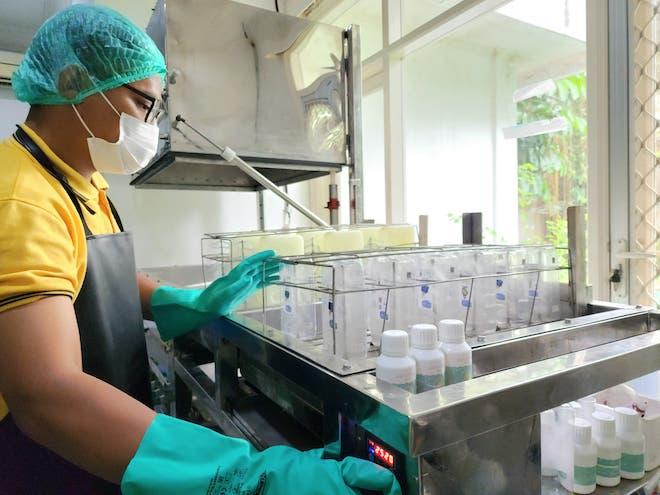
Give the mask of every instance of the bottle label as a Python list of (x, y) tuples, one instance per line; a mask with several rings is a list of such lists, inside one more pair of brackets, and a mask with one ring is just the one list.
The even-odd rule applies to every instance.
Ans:
[(634, 473), (639, 473), (644, 471), (644, 454), (634, 454), (622, 453), (621, 462), (621, 472)]
[(420, 309), (425, 310), (433, 310), (432, 296), (430, 292), (432, 288), (428, 285), (423, 285), (420, 287), (420, 291), (418, 295), (418, 301)]
[(445, 381), (446, 385), (450, 385), (468, 380), (472, 378), (472, 368), (471, 364), (466, 366), (461, 366), (453, 367), (447, 366), (445, 372)]
[(441, 372), (440, 374), (424, 375), (417, 375), (416, 379), (417, 389), (418, 393), (437, 388), (444, 386), (444, 376)]
[(590, 486), (596, 484), (596, 466), (587, 467), (581, 466), (574, 466), (574, 483), (577, 485)]
[[(408, 382), (402, 381), (402, 383), (391, 383), (393, 382), (383, 380), (377, 377), (377, 385), (383, 383), (388, 383), (389, 385), (398, 387), (403, 389), (411, 393), (416, 393), (416, 381)], [(396, 380), (396, 377), (393, 378)]]
[(597, 476), (605, 478), (615, 478), (619, 477), (620, 473), (620, 459), (605, 459), (598, 457), (597, 462)]

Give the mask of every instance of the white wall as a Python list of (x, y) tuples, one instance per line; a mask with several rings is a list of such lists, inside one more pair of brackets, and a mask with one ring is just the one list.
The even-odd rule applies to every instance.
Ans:
[[(110, 175), (107, 178), (110, 185), (109, 195), (117, 207), (126, 229), (133, 232), (137, 267), (200, 264), (200, 240), (203, 234), (210, 233), (252, 230), (257, 228), (257, 202), (256, 193), (162, 190), (137, 189), (129, 185), (130, 177)], [(281, 228), (283, 220), (283, 202), (268, 191), (265, 198), (266, 228)], [(308, 201), (306, 188), (293, 184), (288, 189), (305, 205)], [(307, 224), (296, 211), (292, 216), (293, 225)]]
[(515, 140), (506, 141), (501, 138), (501, 128), (515, 123), (515, 107), (511, 98), (515, 85), (515, 75), (507, 62), (494, 51), (457, 41), (446, 41), (427, 46), (404, 59), (404, 90), (407, 222), (417, 223), (419, 214), (430, 215), (429, 240), (432, 244), (461, 242), (461, 225), (450, 220), (447, 214), (478, 211), (484, 212), (484, 226), (494, 228), (500, 236), (512, 241), (517, 240), (517, 160)]
[(16, 124), (24, 121), (25, 118), (29, 109), (29, 105), (16, 100), (10, 87), (0, 87), (0, 139), (3, 139), (14, 132)]

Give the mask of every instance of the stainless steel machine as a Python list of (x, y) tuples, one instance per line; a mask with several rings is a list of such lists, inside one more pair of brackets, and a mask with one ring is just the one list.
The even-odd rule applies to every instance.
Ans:
[[(569, 213), (571, 227), (570, 266), (558, 267), (571, 273), (561, 292), (567, 313), (560, 320), (500, 330), (472, 337), (474, 379), (415, 395), (393, 386), (377, 384), (374, 374), (375, 349), (361, 359), (347, 359), (324, 352), (317, 339), (302, 339), (276, 328), (281, 310), (264, 296), (261, 308), (246, 310), (218, 321), (164, 348), (153, 333), (149, 336), (154, 364), (171, 399), (171, 411), (180, 416), (193, 417), (228, 434), (244, 437), (260, 448), (283, 443), (302, 448), (325, 447), (341, 456), (351, 455), (372, 460), (394, 471), (406, 494), (552, 494), (566, 493), (555, 479), (540, 476), (540, 412), (660, 369), (660, 313), (649, 308), (616, 305), (582, 299), (588, 296), (584, 272), (584, 239), (575, 235), (584, 220), (578, 209)], [(616, 489), (598, 489), (596, 493), (621, 494), (636, 493), (643, 481), (623, 481)]]
[(221, 146), (229, 146), (244, 160), (278, 187), (348, 169), (351, 180), (351, 220), (358, 223), (362, 217), (362, 200), (361, 196), (362, 162), (360, 127), (361, 78), (358, 28), (353, 26), (343, 29), (226, 0), (179, 0), (171, 2), (160, 0), (147, 30), (166, 57), (168, 73), (165, 97), (167, 116), (161, 122), (161, 145), (156, 159), (132, 179), (131, 185), (142, 188), (253, 191), (263, 191), (263, 185), (224, 158), (216, 149), (185, 125), (179, 125), (175, 117), (181, 116)]

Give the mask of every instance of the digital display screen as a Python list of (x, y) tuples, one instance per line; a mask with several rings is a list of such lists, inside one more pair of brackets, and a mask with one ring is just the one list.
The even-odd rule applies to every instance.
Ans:
[(370, 439), (367, 439), (367, 450), (370, 461), (375, 462), (384, 466), (390, 469), (394, 469), (394, 456), (392, 452)]

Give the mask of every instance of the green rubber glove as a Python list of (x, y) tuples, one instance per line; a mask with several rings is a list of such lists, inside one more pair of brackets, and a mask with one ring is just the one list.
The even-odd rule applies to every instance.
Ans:
[(269, 260), (275, 256), (275, 251), (267, 250), (256, 254), (243, 260), (227, 276), (219, 278), (205, 289), (185, 289), (166, 286), (160, 286), (155, 289), (151, 297), (151, 311), (161, 336), (165, 341), (194, 330), (220, 316), (226, 316), (243, 303), (257, 290), (278, 280), (281, 264), (275, 260)]
[(359, 495), (361, 489), (380, 492), (386, 495), (400, 495), (401, 491), (393, 473), (369, 461), (349, 457), (340, 462), (320, 459), (319, 451), (302, 452), (285, 446), (273, 447), (259, 453), (246, 441), (221, 435), (209, 429), (164, 415), (157, 415), (145, 434), (134, 457), (129, 464), (121, 481), (122, 495)]

